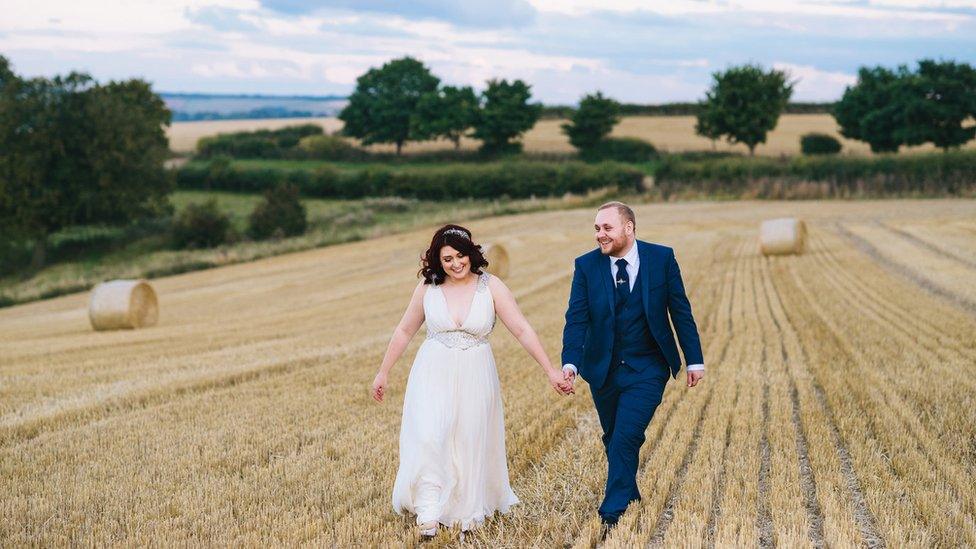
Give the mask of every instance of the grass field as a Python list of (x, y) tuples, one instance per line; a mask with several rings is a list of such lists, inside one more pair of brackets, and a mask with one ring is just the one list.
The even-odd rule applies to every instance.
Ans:
[[(710, 150), (713, 142), (694, 134), (694, 116), (626, 116), (615, 128), (612, 135), (638, 137), (649, 141), (659, 148), (670, 152)], [(825, 114), (789, 114), (781, 116), (777, 128), (770, 133), (767, 143), (757, 147), (756, 153), (762, 155), (799, 154), (799, 137), (805, 133), (816, 132), (832, 134), (843, 142), (844, 152), (858, 154), (871, 154), (865, 143), (842, 138), (832, 116)], [(225, 132), (276, 128), (310, 122), (320, 124), (329, 132), (341, 129), (342, 122), (334, 118), (307, 119), (237, 120), (175, 123), (167, 130), (172, 150), (179, 152), (192, 152), (199, 137)], [(566, 120), (542, 120), (524, 136), (524, 151), (529, 152), (575, 152), (559, 127)], [(406, 143), (404, 153), (450, 149), (454, 145), (446, 141)], [(718, 151), (749, 152), (744, 145), (732, 146), (720, 140), (716, 145)], [(478, 148), (480, 142), (463, 138), (462, 147), (468, 149)], [(375, 151), (392, 152), (396, 149), (391, 145), (376, 145), (369, 148)], [(902, 148), (908, 152), (934, 150), (931, 145)], [(976, 141), (971, 141), (965, 148), (976, 148)]]
[[(638, 206), (638, 237), (675, 247), (702, 337), (708, 376), (695, 390), (672, 380), (647, 433), (638, 477), (644, 500), (630, 508), (605, 546), (976, 546), (976, 380), (976, 200), (903, 201), (685, 203)], [(155, 280), (162, 310), (158, 327), (135, 331), (93, 333), (88, 325), (85, 293), (0, 310), (0, 545), (250, 545), (403, 546), (417, 543), (410, 519), (393, 514), (390, 502), (405, 379), (422, 331), (392, 372), (386, 403), (376, 404), (367, 390), (416, 280), (416, 259), (431, 231), (425, 229)], [(502, 384), (511, 484), (523, 502), (467, 537), (466, 543), (488, 547), (593, 547), (600, 529), (596, 515), (606, 473), (597, 420), (585, 382), (571, 399), (554, 395), (535, 364), (500, 323), (491, 338)], [(514, 266), (508, 282), (553, 360), (557, 360), (573, 257), (593, 247), (590, 209), (489, 218), (470, 223), (477, 240), (504, 243)], [(763, 218), (798, 214), (810, 224), (810, 247), (803, 256), (765, 258), (757, 253), (757, 225)], [(444, 531), (429, 546), (457, 546), (457, 532)]]

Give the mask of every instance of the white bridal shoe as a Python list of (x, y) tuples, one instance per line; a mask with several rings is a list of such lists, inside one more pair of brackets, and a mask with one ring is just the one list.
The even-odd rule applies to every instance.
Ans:
[(436, 536), (438, 528), (438, 522), (436, 520), (417, 525), (420, 535), (428, 537), (432, 537)]

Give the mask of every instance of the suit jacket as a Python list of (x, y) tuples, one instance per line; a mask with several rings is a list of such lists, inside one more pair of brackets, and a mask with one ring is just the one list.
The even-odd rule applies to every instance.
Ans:
[[(563, 336), (562, 364), (575, 364), (580, 376), (597, 389), (603, 385), (609, 368), (614, 338), (615, 308), (614, 284), (611, 275), (610, 258), (597, 248), (576, 259)], [(640, 292), (650, 331), (665, 357), (673, 377), (677, 377), (681, 364), (675, 339), (675, 331), (686, 361), (690, 364), (703, 363), (699, 334), (683, 284), (679, 268), (672, 248), (642, 241), (636, 240), (640, 262), (637, 278), (633, 290)], [(669, 323), (669, 315), (674, 327), (673, 332)]]

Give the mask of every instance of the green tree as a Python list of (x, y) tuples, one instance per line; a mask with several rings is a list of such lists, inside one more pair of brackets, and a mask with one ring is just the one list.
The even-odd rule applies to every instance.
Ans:
[(9, 62), (4, 56), (0, 56), (0, 94), (6, 85), (15, 81), (18, 80), (16, 76), (13, 72), (9, 64)]
[(305, 233), (307, 226), (307, 211), (300, 199), (298, 186), (290, 183), (284, 182), (265, 191), (261, 202), (256, 205), (249, 217), (249, 222), (247, 232), (252, 239), (259, 240), (275, 237), (295, 236)]
[(34, 248), (31, 265), (34, 270), (44, 265), (49, 234), (68, 226), (82, 224), (126, 224), (137, 218), (172, 212), (167, 198), (173, 183), (162, 167), (169, 146), (162, 127), (170, 122), (170, 113), (146, 81), (136, 80), (98, 85), (89, 75), (74, 72), (64, 77), (21, 79), (12, 73), (5, 59), (0, 58), (0, 221), (1, 228), (13, 237), (33, 241)]
[(488, 81), (487, 87), (482, 94), (482, 106), (475, 121), (473, 137), (482, 141), (482, 151), (493, 154), (498, 153), (516, 152), (521, 150), (521, 143), (512, 141), (534, 126), (542, 113), (542, 104), (528, 102), (531, 97), (530, 86), (518, 79), (510, 83), (506, 80), (493, 79)]
[(917, 143), (930, 142), (946, 151), (972, 140), (976, 134), (976, 125), (962, 126), (971, 118), (976, 117), (976, 70), (970, 64), (924, 59), (918, 62), (918, 70), (907, 79), (908, 93), (905, 94), (903, 140), (907, 143)]
[(815, 132), (811, 132), (801, 136), (800, 141), (802, 155), (830, 155), (839, 153), (842, 149), (842, 144), (834, 136), (827, 134)]
[(344, 123), (343, 134), (362, 139), (363, 144), (382, 143), (395, 143), (397, 155), (401, 154), (403, 144), (408, 141), (418, 139), (412, 130), (411, 120), (416, 116), (418, 103), (423, 95), (436, 91), (439, 81), (419, 60), (409, 57), (389, 61), (378, 69), (372, 68), (357, 79), (357, 85), (346, 106), (338, 116)]
[(171, 228), (171, 240), (174, 248), (179, 249), (212, 248), (237, 238), (236, 232), (233, 228), (229, 216), (219, 208), (216, 198), (211, 197), (204, 202), (187, 204), (174, 218)]
[(788, 76), (784, 71), (774, 70), (765, 71), (761, 66), (747, 64), (713, 74), (713, 85), (706, 94), (706, 98), (700, 105), (701, 113), (696, 129), (701, 128), (705, 137), (724, 136), (729, 143), (744, 143), (753, 156), (757, 144), (766, 142), (768, 132), (775, 128), (778, 118), (786, 106), (792, 94), (794, 83), (788, 81)]
[(415, 115), (412, 120), (412, 133), (416, 139), (430, 139), (442, 137), (453, 142), (456, 150), (460, 148), (460, 140), (473, 125), (477, 115), (479, 104), (477, 96), (471, 87), (460, 87), (446, 86), (439, 90), (425, 94), (418, 103)]
[(868, 143), (872, 151), (876, 153), (897, 151), (901, 145), (908, 144), (904, 130), (906, 126), (905, 113), (906, 96), (910, 93), (908, 83), (911, 76), (906, 66), (900, 66), (896, 71), (878, 66), (873, 68), (863, 67), (859, 69), (857, 82), (852, 86), (847, 87), (840, 101), (834, 106), (833, 113), (843, 136)]
[(593, 149), (599, 143), (609, 135), (613, 128), (620, 120), (620, 106), (618, 102), (610, 98), (604, 97), (600, 91), (595, 94), (588, 94), (581, 99), (579, 106), (571, 117), (570, 122), (562, 125), (562, 130), (569, 138), (570, 143), (582, 153)]
[(703, 105), (697, 111), (695, 129), (696, 134), (708, 138), (711, 142), (713, 151), (717, 149), (717, 141), (722, 135), (719, 130), (716, 120), (716, 110), (710, 109), (708, 105)]
[(22, 117), (18, 111), (14, 109), (15, 101), (22, 93), (23, 81), (12, 70), (8, 61), (4, 56), (0, 56), (0, 171), (0, 220), (0, 234), (4, 235), (4, 240), (11, 241), (22, 228), (16, 219), (11, 215), (15, 207), (13, 192), (10, 182), (22, 177), (25, 170), (24, 158), (13, 156), (14, 148), (17, 144), (14, 140), (20, 137), (17, 130)]

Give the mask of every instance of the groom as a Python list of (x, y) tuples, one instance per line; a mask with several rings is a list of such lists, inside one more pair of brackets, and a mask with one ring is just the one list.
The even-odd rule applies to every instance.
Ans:
[(704, 375), (703, 357), (698, 333), (673, 250), (664, 246), (636, 240), (634, 210), (620, 202), (610, 202), (600, 206), (595, 219), (595, 235), (599, 248), (576, 258), (563, 338), (562, 362), (565, 379), (574, 381), (577, 373), (588, 382), (603, 431), (603, 441), (608, 461), (608, 474), (604, 500), (598, 510), (602, 523), (612, 528), (631, 501), (641, 499), (636, 482), (639, 450), (645, 439), (644, 433), (662, 397), (669, 376), (677, 377), (681, 364), (668, 316), (673, 324), (687, 364), (687, 387), (695, 387)]

